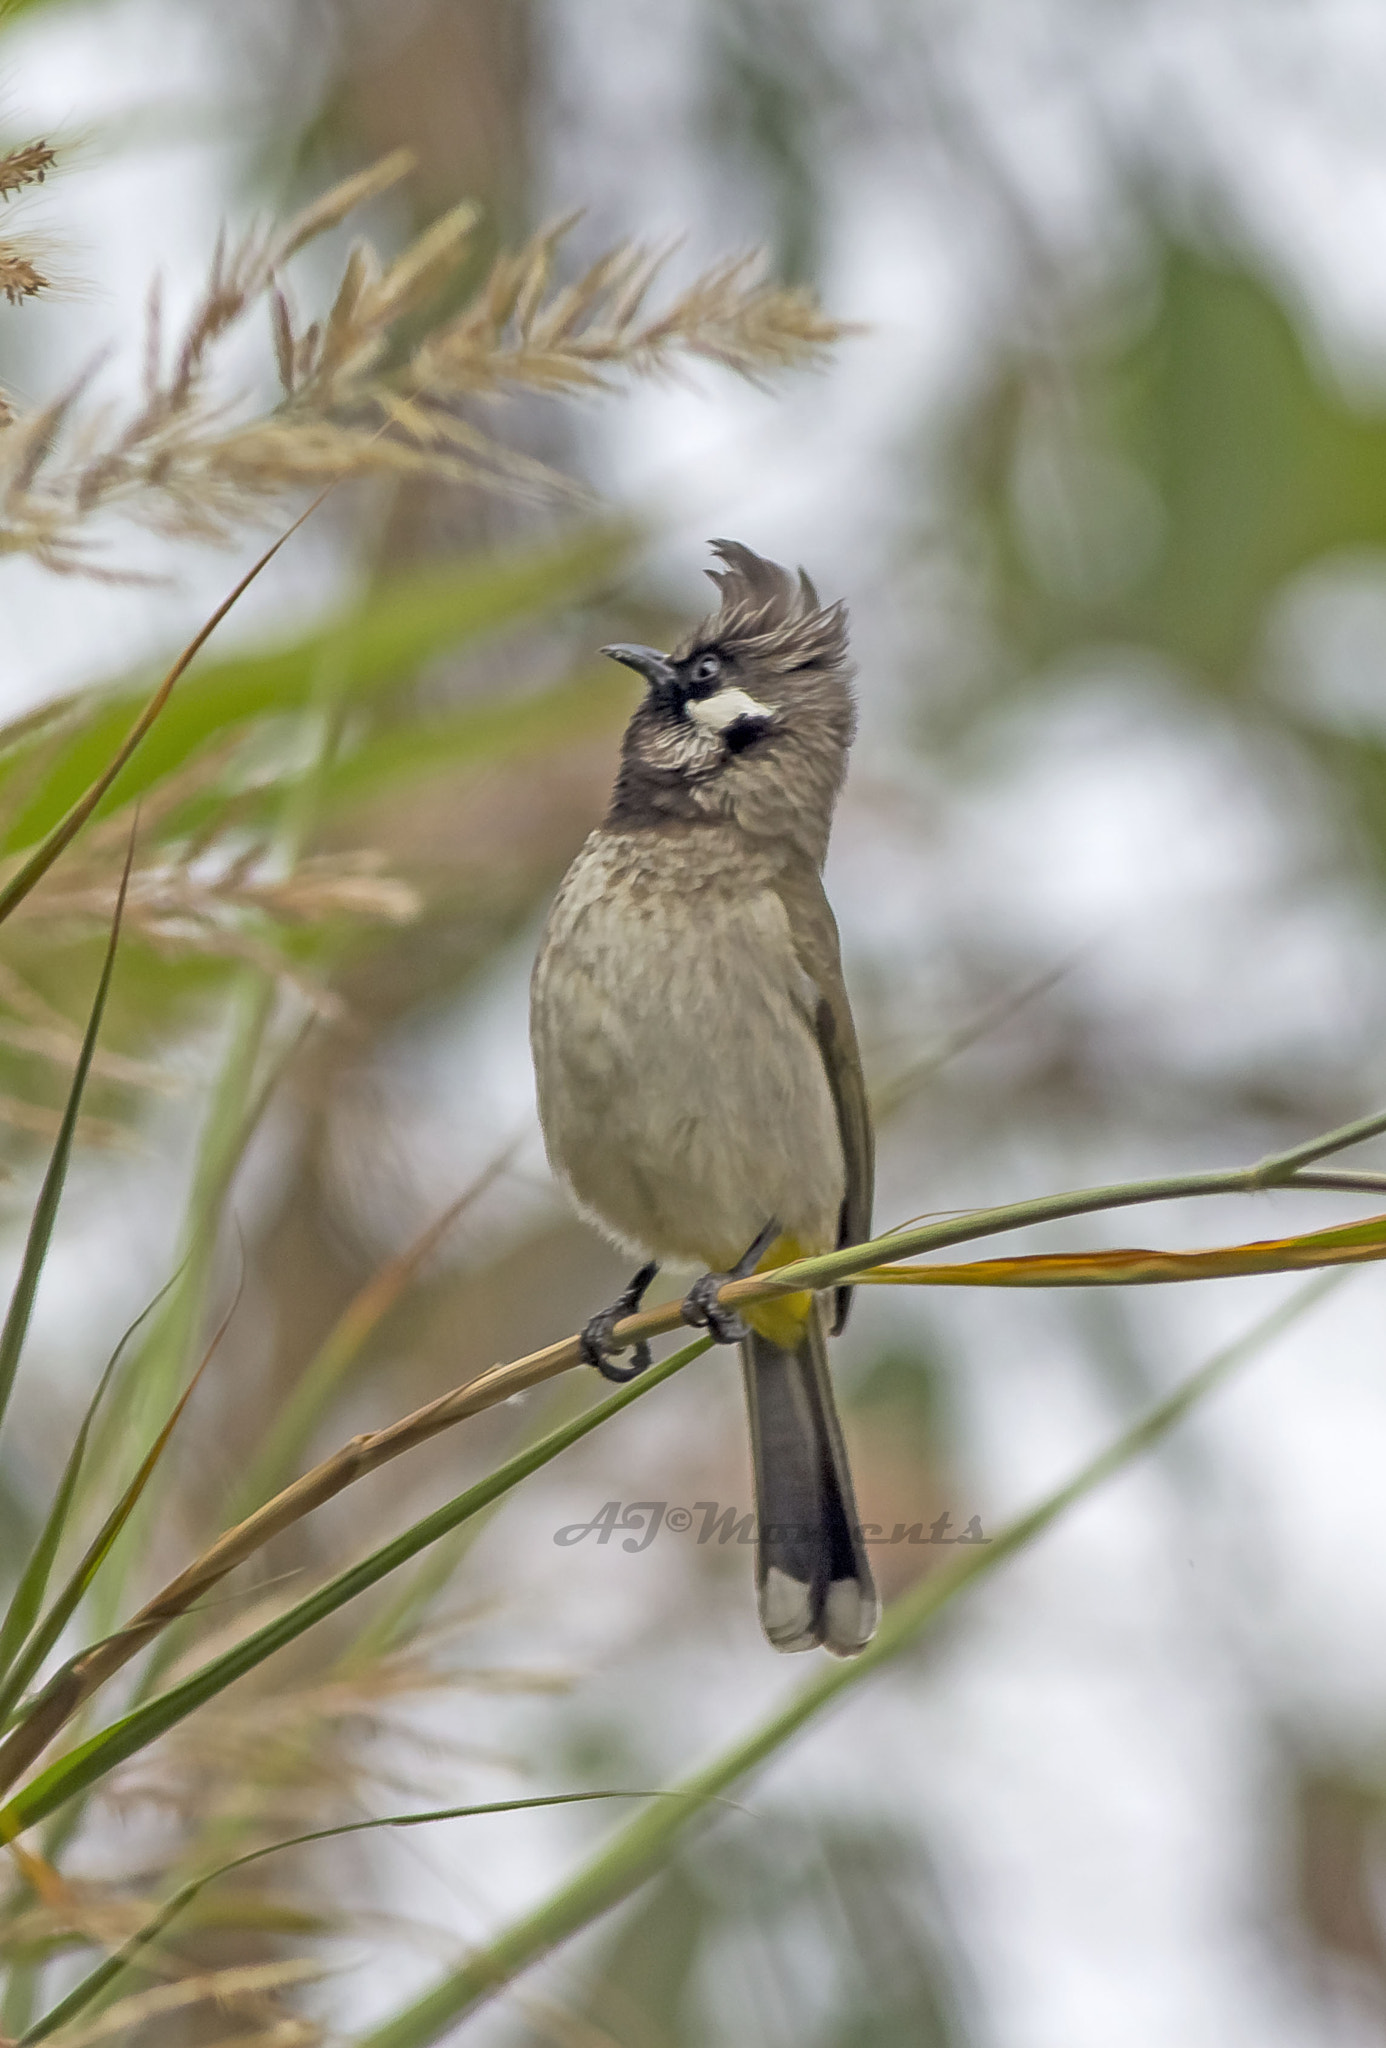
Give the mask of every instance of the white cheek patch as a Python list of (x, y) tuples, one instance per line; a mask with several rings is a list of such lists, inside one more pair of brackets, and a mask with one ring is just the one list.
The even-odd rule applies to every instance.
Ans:
[(722, 733), (742, 719), (771, 722), (776, 715), (772, 709), (761, 704), (740, 688), (731, 687), (706, 698), (688, 700), (686, 707), (688, 717), (710, 731)]

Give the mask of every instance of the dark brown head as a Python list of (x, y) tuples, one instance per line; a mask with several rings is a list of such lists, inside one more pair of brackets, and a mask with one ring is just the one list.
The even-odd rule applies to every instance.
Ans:
[(844, 606), (823, 607), (805, 573), (796, 576), (738, 543), (714, 540), (712, 547), (726, 567), (707, 572), (721, 592), (721, 608), (669, 656), (644, 647), (612, 646), (602, 650), (645, 676), (649, 691), (628, 724), (607, 827), (626, 830), (676, 823), (734, 821), (753, 835), (790, 839), (821, 864), (855, 726)]

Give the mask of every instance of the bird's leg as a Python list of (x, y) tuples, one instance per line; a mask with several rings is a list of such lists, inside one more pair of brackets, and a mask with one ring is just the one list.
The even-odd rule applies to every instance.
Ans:
[(706, 1328), (715, 1341), (724, 1344), (738, 1342), (750, 1335), (747, 1327), (736, 1312), (721, 1305), (717, 1298), (722, 1286), (730, 1281), (748, 1277), (755, 1272), (764, 1253), (780, 1234), (780, 1223), (773, 1217), (727, 1273), (707, 1272), (695, 1282), (681, 1304), (684, 1321), (697, 1328)]
[(659, 1269), (653, 1261), (641, 1267), (615, 1302), (589, 1319), (578, 1339), (583, 1360), (610, 1381), (619, 1384), (631, 1381), (650, 1366), (652, 1357), (648, 1342), (642, 1339), (633, 1346), (631, 1365), (619, 1368), (614, 1362), (614, 1351), (623, 1347), (613, 1347), (612, 1334), (616, 1323), (637, 1311), (647, 1290)]

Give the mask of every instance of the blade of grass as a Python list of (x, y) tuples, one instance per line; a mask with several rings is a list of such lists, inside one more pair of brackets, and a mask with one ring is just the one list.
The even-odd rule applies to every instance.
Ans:
[[(311, 1016), (280, 1045), (269, 1060), (246, 1110), (234, 1145), (227, 1148), (223, 1161), (224, 1172), (232, 1171), (261, 1120), (288, 1065), (317, 1026), (318, 1019)], [(173, 1280), (163, 1293), (161, 1303), (166, 1309), (177, 1285), (188, 1285), (195, 1262), (205, 1250), (185, 1227), (184, 1251)], [(108, 1464), (117, 1447), (113, 1441), (103, 1446)], [(93, 1457), (92, 1464), (97, 1467), (96, 1478), (101, 1477), (101, 1459)], [(119, 1395), (125, 1390), (117, 1387), (117, 1399), (108, 1406), (120, 1407)], [(121, 1422), (128, 1425), (130, 1416), (122, 1409)], [(128, 1427), (121, 1431), (122, 1436), (128, 1436)], [(134, 1402), (127, 1402), (125, 1408), (133, 1407)]]
[(1024, 1256), (947, 1265), (880, 1265), (856, 1276), (855, 1284), (997, 1287), (1129, 1286), (1245, 1276), (1369, 1262), (1386, 1256), (1386, 1216), (1285, 1238), (1184, 1252), (1134, 1248)]
[[(203, 1317), (224, 1196), (254, 1127), (247, 1103), (258, 1109), (265, 1099), (254, 1091), (256, 1066), (274, 1003), (271, 977), (247, 968), (234, 987), (230, 1041), (200, 1138), (187, 1217), (179, 1250), (181, 1281), (171, 1292), (145, 1343), (133, 1353), (118, 1380), (112, 1408), (118, 1415), (121, 1434), (147, 1440), (162, 1426), (183, 1376)], [(96, 1624), (104, 1631), (112, 1627), (137, 1545), (130, 1536), (107, 1556), (105, 1568), (93, 1591)], [(113, 1434), (101, 1446), (101, 1467), (107, 1471), (119, 1447)]]
[[(766, 1284), (763, 1276), (730, 1283), (718, 1296), (728, 1306), (806, 1288), (825, 1289), (885, 1259), (903, 1258), (981, 1237), (1105, 1210), (1162, 1201), (1296, 1188), (1321, 1188), (1336, 1184), (1327, 1174), (1298, 1174), (1301, 1165), (1386, 1133), (1386, 1112), (1378, 1112), (1283, 1153), (1270, 1155), (1246, 1167), (1167, 1176), (1068, 1192), (988, 1209), (960, 1212), (941, 1221), (912, 1224), (872, 1241), (879, 1257), (868, 1261), (859, 1258), (860, 1245), (777, 1268), (766, 1296), (750, 1292)], [(638, 1332), (635, 1320), (616, 1326), (623, 1335), (648, 1335), (643, 1318)], [(1366, 1219), (1362, 1229), (1383, 1219)]]
[[(256, 1081), (277, 997), (276, 979), (270, 970), (253, 966), (240, 972), (231, 992), (229, 1041), (202, 1130), (183, 1229), (185, 1278), (146, 1348), (133, 1360), (122, 1406), (145, 1435), (167, 1411), (205, 1313), (218, 1227), (230, 1185), (269, 1094)], [(304, 717), (315, 758), (307, 773), (281, 791), (275, 856), (289, 872), (302, 851), (320, 789), (321, 770), (336, 749), (343, 672), (341, 643), (333, 638), (321, 646)], [(106, 1569), (96, 1602), (99, 1623), (109, 1629), (120, 1607), (129, 1561), (139, 1546), (133, 1529), (117, 1558)]]
[(22, 2033), (13, 2048), (27, 2048), (51, 2036), (99, 1998), (206, 1888), (225, 1876), (285, 1850), (365, 1832), (410, 1828), (453, 1820), (612, 1799), (678, 1797), (668, 1792), (602, 1790), (540, 1796), (399, 1814), (312, 1830), (252, 1850), (220, 1864), (182, 1885), (140, 1929), (76, 1985), (58, 2004)]
[(329, 484), (257, 560), (184, 648), (107, 764), (48, 832), (11, 880), (0, 889), (0, 922), (4, 921), (34, 888), (89, 819), (160, 716), (176, 684), (208, 639), (260, 573), (329, 495), (335, 484)]
[(0, 1423), (8, 1404), (68, 1170), (76, 1126), (111, 983), (135, 847), (135, 837), (132, 831), (99, 980), (56, 1140), (31, 1221), (22, 1262), (0, 1337)]
[[(161, 714), (179, 678), (248, 587), (332, 491), (330, 484), (258, 559), (188, 643), (107, 764), (47, 834), (10, 882), (0, 892), (0, 922), (22, 902), (97, 808)], [(39, 1232), (50, 1187), (46, 1181), (28, 1248), (38, 1252), (26, 1301), (20, 1297), (31, 1263), (28, 1251), (9, 1318), (0, 1337), (0, 1419), (7, 1403), (52, 1220), (50, 1215), (37, 1248), (34, 1232)], [(191, 1232), (180, 1269), (184, 1277), (171, 1296), (173, 1317), (162, 1352), (181, 1363), (184, 1341), (201, 1306), (205, 1264), (210, 1248), (210, 1229)], [(246, 1082), (238, 1101), (238, 1138), (245, 1141), (245, 1098), (273, 998), (257, 986), (235, 1038), (234, 1078)], [(205, 1192), (209, 1176), (216, 1184), (218, 1198), (240, 1151), (224, 1143), (226, 1118), (213, 1113), (210, 1150), (205, 1142), (200, 1157), (200, 1189)], [(72, 1123), (94, 1047), (96, 1015), (83, 1047), (69, 1102)], [(54, 1210), (71, 1147), (72, 1134), (66, 1116), (53, 1160), (61, 1169), (51, 1193)], [(117, 935), (114, 930), (99, 1002), (103, 1007)], [(130, 863), (128, 858), (117, 911), (116, 930), (128, 883)], [(219, 1092), (217, 1108), (226, 1111), (225, 1089)], [(161, 1388), (168, 1383), (169, 1372), (155, 1375)], [(119, 1596), (114, 1579), (109, 1589), (113, 1604)], [(167, 1399), (157, 1402), (157, 1409), (167, 1408)]]
[[(184, 1226), (191, 1280), (174, 1306), (158, 1352), (148, 1362), (141, 1391), (146, 1403), (164, 1404), (170, 1377), (178, 1371), (202, 1313), (216, 1230), (232, 1180), (279, 1070), (256, 1091), (256, 1076), (276, 999), (274, 975), (254, 968), (243, 975), (236, 990), (231, 1041), (203, 1132)], [(340, 629), (320, 642), (303, 719), (313, 756), (305, 773), (281, 789), (274, 855), (287, 873), (294, 869), (306, 844), (322, 794), (323, 779), (339, 745), (347, 668), (347, 641)], [(178, 1632), (170, 1630), (150, 1658), (137, 1689), (137, 1698), (148, 1696), (180, 1649)], [(111, 1572), (103, 1588), (106, 1626), (113, 1624), (123, 1589), (124, 1573)]]
[(957, 1596), (1031, 1544), (1073, 1505), (1129, 1464), (1171, 1430), (1198, 1402), (1323, 1297), (1343, 1276), (1333, 1275), (1310, 1282), (1238, 1341), (1214, 1357), (1055, 1491), (1015, 1520), (985, 1547), (958, 1554), (886, 1609), (876, 1637), (856, 1659), (832, 1662), (744, 1737), (673, 1789), (681, 1795), (677, 1804), (658, 1804), (639, 1815), (551, 1896), (480, 1952), (394, 2016), (358, 2038), (356, 2048), (430, 2048), (515, 1977), (629, 1895), (660, 1866), (679, 1837), (698, 1821), (699, 1810), (724, 1794), (777, 1753), (808, 1721), (910, 1647)]
[[(66, 1531), (90, 1432), (123, 1350), (179, 1279), (176, 1272), (127, 1328), (105, 1366), (87, 1406), (42, 1530), (36, 1539), (0, 1628), (0, 1677), (7, 1673), (37, 1619), (62, 1537)], [(0, 1725), (8, 1715), (9, 1707), (0, 1693)]]
[[(330, 1973), (328, 1964), (301, 1958), (267, 1963), (230, 1965), (148, 1989), (114, 2003), (88, 2027), (68, 2035), (66, 2048), (87, 2048), (118, 2035), (124, 2048), (150, 2037), (147, 2023), (199, 2004), (225, 2001), (313, 1981)], [(249, 2037), (239, 2031), (232, 2037), (222, 2036), (219, 2048), (229, 2048), (232, 2040), (258, 2039), (262, 2043), (291, 2041), (297, 2045), (307, 2038), (297, 2027), (287, 2036), (281, 2031)]]
[[(707, 1339), (698, 1339), (536, 1443), (272, 1620), (173, 1688), (138, 1707), (55, 1762), (0, 1811), (0, 1839), (9, 1840), (103, 1778), (118, 1763), (135, 1754), (241, 1676), (433, 1544), (634, 1401), (674, 1375), (709, 1346)], [(80, 1657), (56, 1674), (0, 1748), (0, 1781), (9, 1785), (66, 1721), (85, 1695)], [(123, 1631), (137, 1649), (164, 1626), (163, 1618), (152, 1617)]]
[(41, 1624), (37, 1627), (0, 1691), (0, 1722), (7, 1720), (23, 1692), (59, 1638), (144, 1493), (195, 1390), (222, 1341), (239, 1304), (241, 1289), (239, 1285), (233, 1300), (197, 1368), (131, 1479)]

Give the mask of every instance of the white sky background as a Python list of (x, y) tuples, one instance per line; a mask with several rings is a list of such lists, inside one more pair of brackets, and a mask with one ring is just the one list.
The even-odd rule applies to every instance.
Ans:
[[(748, 1796), (756, 1813), (842, 1811), (920, 1823), (941, 1862), (976, 1979), (983, 2038), (1002, 2048), (1203, 2048), (1243, 2039), (1271, 2048), (1380, 2039), (1348, 2001), (1326, 2035), (1281, 1936), (1284, 1816), (1268, 1808), (1267, 1693), (1290, 1722), (1364, 1748), (1386, 1733), (1386, 1551), (1379, 1279), (1358, 1276), (1188, 1426), (1185, 1461), (1165, 1455), (1088, 1505), (974, 1601), (966, 1625), (928, 1662), (864, 1691), (795, 1746)], [(826, 595), (850, 599), (863, 671), (863, 735), (830, 873), (853, 969), (896, 972), (928, 1009), (928, 958), (955, 917), (1023, 929), (1054, 959), (1077, 951), (1103, 1006), (1223, 1069), (1281, 1043), (1327, 1045), (1379, 1013), (1380, 937), (1357, 902), (1322, 899), (1268, 923), (1283, 829), (1243, 789), (1218, 724), (1179, 709), (1158, 678), (1098, 673), (1016, 742), (1009, 768), (952, 793), (899, 753), (915, 616), (894, 575), (905, 514), (898, 450), (958, 388), (1005, 279), (993, 223), (964, 216), (892, 100), (909, 82), (882, 78), (891, 123), (847, 146), (827, 229), (829, 305), (871, 325), (830, 372), (769, 399), (711, 375), (591, 411), (592, 464), (613, 497), (660, 511), (656, 573), (695, 606), (707, 535), (726, 533), (809, 567)], [(1094, 265), (1121, 239), (1103, 193), (1104, 124), (1139, 142), (1156, 170), (1218, 194), (1301, 295), (1325, 356), (1361, 385), (1386, 384), (1386, 16), (1378, 5), (1041, 5), (933, 9), (930, 24), (1057, 249)], [(554, 1478), (541, 1515), (512, 1503), (483, 1541), (513, 1547), (514, 1601), (486, 1638), (497, 1659), (572, 1665), (591, 1711), (631, 1715), (654, 1783), (733, 1735), (802, 1674), (762, 1651), (748, 1592), (739, 1637), (720, 1640), (707, 1613), (676, 1625), (687, 1581), (670, 1543), (620, 1567), (612, 1552), (553, 1550), (548, 1529), (592, 1511), (638, 1467), (651, 1494), (698, 1483), (690, 1435), (738, 1427), (730, 1370), (703, 1392), (677, 1385)], [(753, 238), (688, 129), (695, 10), (609, 0), (599, 38), (574, 3), (552, 9), (563, 84), (547, 147), (555, 205), (587, 201), (596, 234), (688, 232), (692, 261)], [(973, 1508), (993, 1527), (1107, 1440), (1119, 1416), (1074, 1348), (1074, 1323), (1055, 1302), (977, 1296), (930, 1311), (954, 1336)], [(42, 208), (83, 282), (93, 330), (129, 333), (155, 266), (185, 303), (245, 157), (234, 136), (112, 152), (96, 130), (80, 164), (47, 187)], [(225, 90), (225, 48), (200, 8), (114, 0), (47, 13), (4, 44), (4, 97), (17, 127), (92, 126), (153, 98), (212, 105)], [(5, 710), (175, 644), (233, 579), (232, 558), (187, 556), (169, 591), (112, 591), (5, 566)], [(394, 1084), (440, 1181), (419, 1191), (427, 1210), (530, 1111), (522, 948), (464, 1027), (450, 1021), (402, 1046)], [(431, 1924), (478, 1932), (533, 1896), (606, 1821), (552, 1816), (411, 1842), (398, 1856), (401, 1892)], [(1290, 1284), (1239, 1283), (1140, 1304), (1145, 1356), (1162, 1384), (1249, 1326)], [(127, 1298), (129, 1259), (95, 1176), (45, 1327), (106, 1324)], [(957, 1161), (957, 1203), (1173, 1164), (1116, 1133), (1109, 1151)], [(1325, 695), (1370, 696), (1382, 581), (1360, 570), (1321, 645)], [(338, 577), (329, 546), (299, 540), (236, 623), (239, 634), (267, 632), (330, 595)], [(470, 1702), (467, 1725), (512, 1753), (551, 1746), (551, 1705)], [(44, 390), (74, 368), (62, 313), (24, 310), (55, 341), (33, 359)], [(1209, 1216), (1114, 1223), (1111, 1240), (1195, 1241)], [(882, 1218), (911, 1210), (910, 1158), (888, 1160)], [(858, 1346), (911, 1310), (878, 1296), (858, 1309)], [(1299, 1213), (1283, 1202), (1219, 1214), (1268, 1233)], [(563, 1640), (535, 1643), (558, 1586), (566, 1607)], [(485, 1058), (485, 1115), (456, 1085)], [(1363, 1110), (1386, 1094), (1381, 1060), (1363, 1075)], [(880, 35), (907, 33), (914, 13), (881, 8)], [(171, 1176), (153, 1168), (150, 1194), (173, 1218)], [(406, 1982), (383, 1972), (368, 1989), (383, 2008)], [(514, 2021), (498, 2014), (468, 2037), (499, 2041)], [(873, 799), (885, 784), (903, 808), (892, 825)], [(456, 1707), (439, 1703), (429, 1721), (453, 1733)]]

